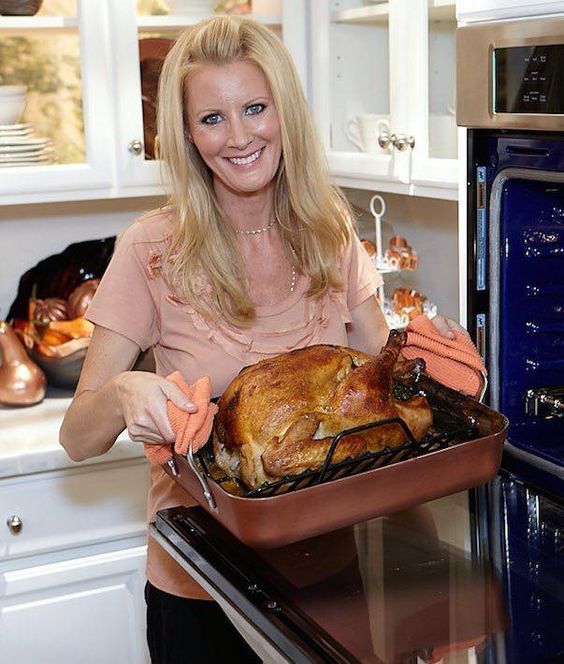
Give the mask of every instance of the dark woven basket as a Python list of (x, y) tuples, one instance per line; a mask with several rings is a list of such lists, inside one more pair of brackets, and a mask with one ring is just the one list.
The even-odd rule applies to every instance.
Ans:
[(36, 14), (42, 6), (42, 0), (0, 0), (0, 15), (27, 16), (31, 16)]

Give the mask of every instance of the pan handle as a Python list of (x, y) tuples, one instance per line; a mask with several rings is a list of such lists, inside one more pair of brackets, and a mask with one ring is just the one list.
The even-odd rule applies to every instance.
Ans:
[(198, 467), (193, 455), (192, 445), (190, 444), (186, 458), (192, 470), (195, 474), (202, 487), (204, 496), (206, 499), (211, 510), (217, 511), (217, 507), (216, 503), (205, 476)]

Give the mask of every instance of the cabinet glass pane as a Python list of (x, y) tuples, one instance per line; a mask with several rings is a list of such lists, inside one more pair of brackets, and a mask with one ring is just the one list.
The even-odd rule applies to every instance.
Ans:
[(330, 34), (330, 123), (331, 127), (330, 146), (333, 151), (355, 151), (385, 154), (378, 144), (378, 134), (385, 129), (389, 129), (390, 116), (388, 3), (347, 2), (342, 0), (332, 2)]
[(455, 159), (457, 155), (457, 132), (455, 112), (456, 106), (455, 92), (456, 88), (455, 45), (456, 16), (454, 2), (440, 2), (436, 1), (430, 2), (429, 13), (429, 157), (434, 158), (450, 158)]
[(260, 13), (271, 13), (270, 8), (265, 12), (266, 6), (279, 4), (279, 0), (248, 0), (136, 0), (138, 16), (159, 15), (184, 15), (203, 16), (210, 15), (214, 13), (247, 14), (254, 10)]
[(41, 7), (36, 16), (62, 16), (70, 18), (77, 18), (77, 0), (43, 0)]
[(152, 160), (158, 158), (157, 149), (155, 145), (156, 129), (156, 113), (158, 82), (164, 60), (179, 33), (178, 31), (168, 31), (161, 33), (155, 33), (143, 32), (139, 33), (139, 56), (141, 83), (144, 141), (145, 151), (145, 160)]
[[(0, 85), (14, 85), (25, 86), (25, 106), (21, 115), (4, 120), (4, 125), (23, 123), (31, 125), (20, 129), (25, 133), (25, 151), (20, 146), (19, 153), (24, 152), (30, 165), (39, 161), (31, 159), (33, 151), (59, 164), (85, 162), (85, 146), (79, 38), (77, 29), (46, 32), (22, 29), (21, 33), (0, 33)], [(4, 155), (13, 149), (5, 135), (2, 140)]]

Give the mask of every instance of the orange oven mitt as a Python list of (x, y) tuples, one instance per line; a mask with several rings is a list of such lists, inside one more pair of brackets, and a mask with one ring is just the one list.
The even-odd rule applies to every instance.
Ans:
[[(211, 402), (211, 382), (209, 376), (201, 377), (192, 385), (188, 385), (178, 370), (166, 377), (176, 384), (189, 399), (199, 407), (195, 413), (189, 413), (179, 408), (170, 401), (167, 401), (167, 410), (169, 421), (176, 435), (174, 449), (175, 453), (186, 456), (191, 443), (193, 452), (201, 448), (207, 441), (211, 432), (214, 416), (218, 409), (217, 405)], [(145, 454), (150, 463), (162, 465), (168, 463), (172, 458), (172, 445), (164, 444), (160, 445), (152, 444), (144, 444)]]
[(426, 365), (426, 372), (433, 378), (444, 385), (458, 391), (474, 397), (479, 397), (485, 385), (486, 368), (475, 346), (469, 337), (455, 330), (455, 339), (449, 339), (441, 335), (426, 315), (420, 315), (410, 322), (406, 329), (408, 333), (406, 346), (402, 350), (402, 356), (406, 359), (424, 358)]

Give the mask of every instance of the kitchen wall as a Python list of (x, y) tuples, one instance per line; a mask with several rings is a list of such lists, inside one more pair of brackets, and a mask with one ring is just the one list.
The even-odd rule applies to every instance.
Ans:
[(458, 320), (458, 245), (457, 222), (457, 202), (427, 198), (358, 190), (346, 190), (345, 193), (350, 201), (367, 212), (357, 218), (359, 236), (375, 240), (374, 219), (369, 211), (370, 200), (374, 193), (380, 193), (386, 204), (386, 211), (382, 221), (383, 245), (386, 249), (390, 237), (397, 235), (405, 237), (419, 257), (419, 264), (416, 271), (385, 275), (385, 291), (387, 296), (391, 296), (394, 287), (407, 287), (416, 289), (436, 304), (440, 313)]
[(27, 270), (32, 267), (40, 260), (52, 254), (60, 252), (70, 244), (78, 241), (103, 238), (117, 234), (135, 218), (147, 210), (160, 205), (164, 199), (134, 198), (128, 199), (41, 204), (34, 205), (0, 206), (0, 320), (7, 316), (10, 306), (16, 295), (19, 278)]
[[(72, 242), (101, 238), (117, 234), (136, 217), (145, 211), (162, 204), (165, 199), (138, 198), (112, 200), (0, 207), (0, 320), (5, 317), (16, 294), (19, 278), (28, 269), (47, 256), (62, 250)], [(421, 259), (417, 272), (387, 276), (387, 293), (390, 294), (395, 286), (410, 286), (429, 296), (438, 306), (440, 312), (456, 318), (458, 306), (456, 207), (455, 202), (388, 194), (383, 194), (387, 208), (383, 221), (384, 243), (394, 234), (406, 237)], [(346, 190), (346, 194), (353, 203), (367, 210), (372, 192)], [(372, 216), (368, 213), (358, 219), (360, 237), (374, 238)]]

